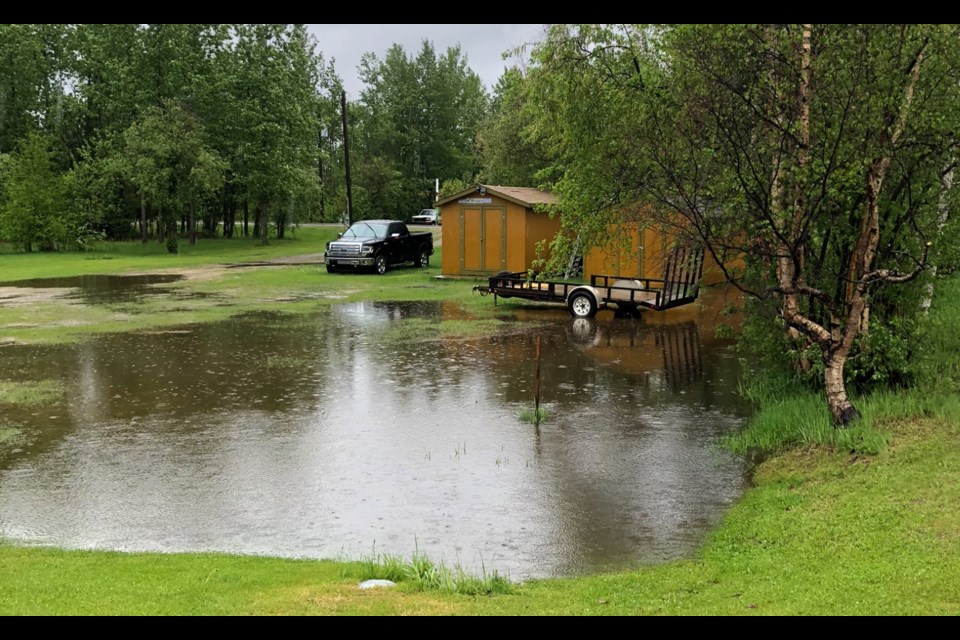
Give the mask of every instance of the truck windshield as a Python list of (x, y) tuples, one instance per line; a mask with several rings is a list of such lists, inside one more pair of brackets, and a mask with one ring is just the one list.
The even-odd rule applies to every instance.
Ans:
[(344, 238), (381, 238), (386, 237), (388, 225), (384, 223), (377, 223), (357, 222), (347, 229), (342, 236)]

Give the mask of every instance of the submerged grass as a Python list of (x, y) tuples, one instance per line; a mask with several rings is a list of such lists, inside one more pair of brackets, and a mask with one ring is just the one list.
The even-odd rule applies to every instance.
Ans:
[[(357, 301), (435, 301), (442, 304), (442, 321), (431, 325), (423, 319), (404, 319), (389, 328), (386, 338), (401, 341), (409, 339), (472, 337), (497, 333), (503, 325), (495, 318), (503, 311), (494, 307), (489, 300), (473, 294), (471, 280), (438, 280), (440, 255), (438, 250), (429, 269), (399, 266), (382, 276), (362, 273), (327, 274), (321, 265), (272, 266), (263, 268), (207, 269), (180, 282), (164, 284), (169, 291), (142, 297), (130, 302), (90, 305), (64, 298), (43, 299), (24, 304), (0, 304), (0, 338), (22, 343), (60, 343), (78, 341), (89, 335), (109, 332), (159, 329), (188, 324), (219, 321), (241, 313), (267, 311), (295, 314), (309, 313), (333, 304)], [(137, 261), (129, 256), (123, 264), (142, 272), (152, 262), (148, 259)], [(82, 261), (82, 254), (56, 256), (62, 268), (72, 260), (75, 267)], [(5, 262), (31, 256), (0, 256), (0, 272)], [(247, 256), (238, 252), (225, 252), (221, 257)], [(21, 273), (23, 278), (34, 274)]]
[(523, 407), (519, 414), (519, 419), (524, 422), (532, 424), (538, 424), (546, 420), (547, 416), (547, 413), (544, 407), (536, 408)]
[[(451, 319), (411, 317), (393, 321), (377, 333), (377, 342), (386, 345), (402, 345), (417, 341), (460, 339), (466, 339), (500, 333), (506, 326), (502, 320), (487, 317), (455, 318)], [(530, 323), (511, 322), (508, 330), (515, 331), (525, 330), (535, 325)]]
[(4, 405), (12, 405), (24, 407), (37, 407), (52, 404), (62, 399), (64, 392), (63, 384), (59, 381), (55, 380), (27, 381), (8, 381), (0, 380), (0, 408)]
[(22, 438), (22, 430), (17, 428), (0, 426), (0, 448), (17, 443)]

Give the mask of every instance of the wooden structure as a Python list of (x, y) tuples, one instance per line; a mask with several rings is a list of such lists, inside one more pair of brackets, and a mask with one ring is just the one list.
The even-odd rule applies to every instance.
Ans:
[(595, 274), (591, 275), (589, 285), (559, 281), (538, 281), (530, 279), (526, 272), (501, 272), (489, 278), (488, 286), (474, 287), (482, 293), (492, 293), (495, 299), (516, 297), (547, 302), (565, 303), (574, 317), (592, 317), (600, 310), (612, 304), (619, 310), (634, 314), (642, 308), (661, 311), (692, 303), (698, 296), (703, 264), (703, 250), (699, 247), (678, 246), (671, 250), (664, 263), (663, 278), (624, 279), (614, 276)]
[[(612, 274), (617, 276), (644, 279), (648, 277), (659, 277), (668, 267), (667, 262), (677, 241), (671, 230), (655, 224), (647, 224), (637, 221), (626, 221), (610, 225), (606, 242), (589, 250), (584, 257), (584, 278), (588, 279), (595, 274)], [(707, 253), (703, 259), (701, 284), (708, 286), (725, 282), (725, 276), (711, 255)], [(740, 270), (743, 266), (743, 261), (739, 260), (727, 266)]]
[(442, 274), (447, 275), (488, 275), (503, 271), (526, 272), (537, 257), (537, 244), (542, 241), (550, 242), (560, 230), (559, 217), (550, 217), (547, 213), (533, 210), (535, 206), (557, 204), (557, 199), (553, 194), (532, 188), (499, 186), (478, 184), (469, 189), (438, 201), (436, 205), (441, 210), (442, 230)]

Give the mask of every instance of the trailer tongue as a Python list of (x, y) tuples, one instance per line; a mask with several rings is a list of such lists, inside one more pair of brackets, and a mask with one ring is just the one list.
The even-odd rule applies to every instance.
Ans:
[(633, 314), (642, 309), (661, 311), (691, 303), (697, 299), (703, 263), (703, 250), (678, 247), (672, 251), (666, 262), (663, 279), (638, 278), (626, 279), (618, 276), (600, 275), (591, 276), (589, 285), (562, 281), (534, 281), (524, 272), (501, 272), (489, 278), (488, 285), (473, 287), (483, 295), (493, 294), (495, 302), (497, 297), (508, 298), (513, 297), (565, 304), (573, 317), (592, 317), (601, 309), (614, 305), (619, 310)]

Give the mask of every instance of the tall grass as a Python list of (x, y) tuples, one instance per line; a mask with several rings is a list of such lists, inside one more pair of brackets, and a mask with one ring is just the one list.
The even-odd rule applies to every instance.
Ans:
[(938, 281), (937, 294), (930, 315), (923, 319), (922, 340), (913, 363), (916, 384), (908, 389), (884, 390), (851, 399), (863, 417), (848, 428), (836, 428), (833, 424), (823, 395), (806, 389), (786, 375), (764, 375), (741, 387), (740, 392), (757, 407), (758, 411), (746, 429), (736, 435), (725, 438), (723, 444), (735, 453), (760, 457), (797, 445), (808, 445), (868, 454), (878, 453), (887, 443), (887, 424), (896, 421), (906, 421), (919, 417), (941, 417), (945, 419), (957, 419), (960, 415), (960, 318), (960, 278), (952, 277)]
[(435, 591), (473, 595), (508, 594), (514, 592), (515, 586), (508, 578), (495, 570), (488, 573), (483, 564), (480, 577), (467, 572), (459, 563), (451, 568), (442, 562), (438, 563), (416, 550), (408, 560), (398, 555), (374, 552), (363, 557), (353, 565), (357, 571), (348, 571), (351, 575), (361, 580), (382, 579), (409, 585), (414, 591)]

